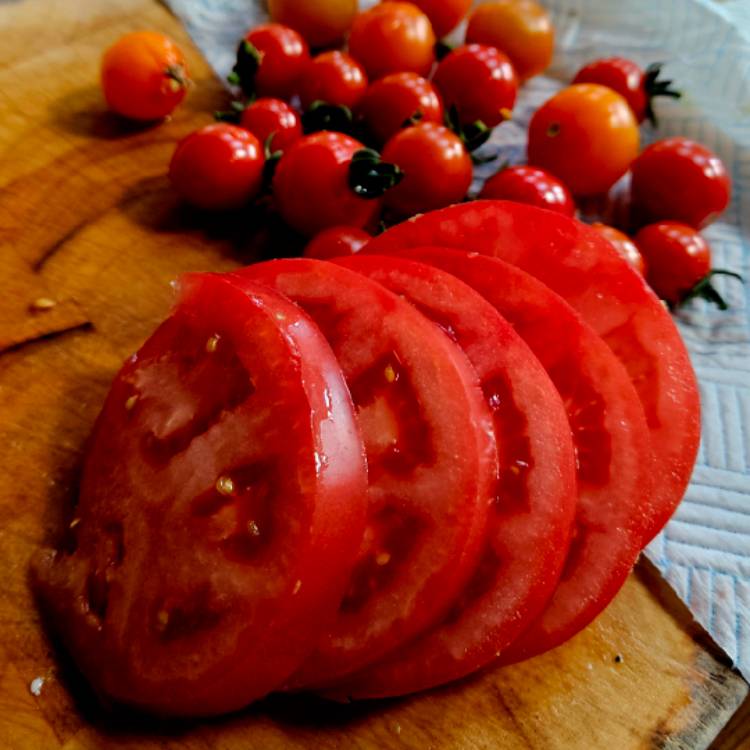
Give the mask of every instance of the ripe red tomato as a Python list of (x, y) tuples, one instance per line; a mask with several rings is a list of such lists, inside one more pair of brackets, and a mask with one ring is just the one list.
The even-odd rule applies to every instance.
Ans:
[(642, 122), (647, 118), (656, 126), (656, 118), (653, 109), (653, 98), (660, 96), (666, 96), (677, 99), (682, 95), (671, 88), (672, 81), (660, 81), (661, 64), (650, 65), (646, 71), (629, 59), (618, 57), (613, 57), (590, 62), (577, 73), (573, 83), (591, 83), (607, 86), (625, 98), (638, 121)]
[(359, 113), (364, 120), (368, 130), (380, 145), (384, 144), (403, 127), (408, 120), (417, 115), (422, 122), (431, 122), (442, 124), (444, 117), (442, 102), (438, 93), (431, 83), (415, 73), (404, 72), (389, 75), (371, 84), (360, 102)]
[(254, 134), (260, 143), (265, 147), (267, 143), (271, 152), (285, 151), (294, 143), (302, 137), (302, 128), (301, 121), (296, 111), (282, 100), (270, 98), (261, 98), (250, 104), (242, 113), (240, 125)]
[(161, 714), (202, 716), (234, 711), (278, 688), (316, 646), (344, 594), (364, 530), (367, 476), (351, 399), (334, 356), (318, 329), (298, 307), (271, 291), (239, 277), (208, 275), (186, 277), (177, 309), (118, 374), (96, 425), (83, 470), (73, 551), (43, 554), (35, 567), (37, 581), (78, 664), (100, 691), (116, 700)]
[(340, 42), (350, 27), (357, 12), (358, 0), (269, 0), (268, 5), (271, 17), (274, 21), (287, 25), (296, 30), (315, 48), (330, 46)]
[(552, 59), (554, 48), (554, 29), (548, 14), (544, 8), (533, 0), (495, 0), (477, 5), (470, 18), (466, 33), (466, 42), (470, 44), (475, 43), (496, 47), (507, 55), (512, 62), (518, 76), (522, 81), (542, 72), (548, 67)]
[(467, 14), (472, 4), (472, 0), (412, 0), (415, 5), (426, 14), (430, 21), (436, 36), (443, 37), (455, 28)]
[(377, 219), (382, 205), (381, 199), (367, 199), (355, 193), (350, 182), (350, 169), (354, 155), (365, 147), (360, 142), (343, 134), (325, 131), (304, 137), (289, 149), (278, 164), (273, 181), (273, 190), (278, 211), (287, 224), (306, 236), (311, 237), (330, 227), (344, 225), (359, 228), (373, 226)]
[(420, 123), (415, 126), (402, 130), (387, 143), (383, 151), (383, 159), (388, 163), (397, 165), (404, 172), (404, 179), (385, 194), (385, 204), (400, 215), (409, 216), (462, 201), (470, 188), (473, 176), (473, 165), (471, 159), (459, 137), (446, 127), (432, 123)]
[(546, 102), (532, 117), (529, 130), (528, 159), (530, 164), (546, 169), (563, 181), (575, 195), (588, 196), (605, 192), (624, 175), (638, 155), (640, 140), (638, 125), (628, 104), (621, 96), (608, 88), (593, 84), (576, 84), (561, 91)]
[(638, 272), (645, 277), (646, 273), (646, 265), (643, 257), (634, 241), (624, 233), (613, 227), (599, 223), (595, 223), (591, 227), (610, 242), (619, 255), (631, 265)]
[(178, 144), (171, 161), (169, 171), (170, 180), (180, 196), (197, 207), (215, 210), (238, 208), (252, 200), (260, 191), (265, 160), (263, 148), (254, 134), (240, 127), (223, 123), (217, 123), (205, 127), (189, 135)]
[(371, 239), (371, 235), (359, 228), (344, 226), (328, 228), (316, 236), (309, 242), (304, 251), (304, 256), (311, 259), (326, 260), (353, 255), (359, 252), (364, 245)]
[(303, 110), (307, 110), (317, 101), (333, 105), (345, 106), (351, 109), (357, 105), (367, 89), (368, 82), (366, 73), (361, 65), (348, 54), (338, 51), (321, 53), (309, 63), (301, 77), (299, 91)]
[(576, 214), (576, 205), (567, 187), (555, 177), (542, 169), (526, 166), (511, 166), (503, 169), (487, 181), (479, 198), (484, 199), (500, 199), (529, 204), (555, 211), (571, 217)]
[(311, 59), (307, 43), (294, 29), (275, 23), (260, 25), (250, 30), (240, 44), (237, 55), (237, 62), (229, 81), (239, 84), (247, 96), (276, 97), (286, 100), (296, 93), (299, 79)]
[(434, 48), (436, 39), (428, 17), (413, 4), (406, 2), (382, 2), (359, 15), (354, 20), (349, 39), (349, 53), (362, 64), (372, 81), (391, 73), (404, 72), (414, 72), (424, 77), (428, 75), (434, 62)]
[(101, 84), (108, 106), (115, 112), (131, 119), (142, 121), (158, 120), (172, 113), (185, 97), (190, 80), (185, 59), (180, 49), (170, 38), (160, 33), (147, 31), (127, 34), (121, 38), (104, 53), (101, 68)]
[(425, 628), (449, 607), (474, 569), (483, 541), (489, 508), (497, 480), (497, 460), (491, 416), (478, 385), (478, 378), (455, 343), (407, 302), (363, 276), (333, 263), (302, 259), (255, 264), (241, 273), (284, 294), (310, 314), (330, 343), (346, 378), (355, 404), (368, 461), (370, 506), (364, 539), (352, 579), (335, 623), (313, 657), (292, 680), (293, 686), (316, 686), (369, 663)]
[(631, 192), (633, 208), (637, 219), (643, 223), (665, 220), (674, 220), (698, 228), (706, 227), (727, 209), (731, 195), (731, 182), (724, 164), (718, 156), (706, 147), (686, 138), (675, 137), (659, 141), (647, 147), (632, 165), (632, 183)]
[(461, 123), (468, 125), (480, 121), (491, 128), (511, 117), (518, 90), (518, 84), (512, 64), (506, 55), (493, 47), (472, 44), (455, 49), (439, 63), (433, 81), (443, 97), (446, 108), (456, 107)]

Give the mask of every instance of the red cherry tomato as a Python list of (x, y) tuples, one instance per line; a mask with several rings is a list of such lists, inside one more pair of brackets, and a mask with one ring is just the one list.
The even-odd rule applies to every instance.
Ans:
[(299, 91), (303, 109), (308, 110), (313, 103), (317, 101), (354, 108), (358, 103), (365, 92), (368, 84), (367, 76), (362, 66), (348, 54), (338, 51), (333, 51), (318, 55), (307, 66), (301, 78)]
[(447, 109), (455, 105), (463, 125), (481, 121), (488, 127), (493, 127), (511, 117), (518, 90), (518, 82), (511, 62), (504, 53), (491, 46), (471, 44), (456, 49), (440, 62), (433, 80), (443, 97)]
[(679, 304), (695, 285), (707, 276), (711, 270), (711, 252), (709, 244), (694, 228), (677, 222), (665, 221), (643, 227), (635, 237), (635, 241), (647, 264), (647, 280), (656, 293), (663, 299), (673, 304)]
[(508, 200), (537, 206), (559, 212), (568, 216), (575, 216), (576, 206), (572, 196), (566, 186), (551, 174), (539, 168), (524, 166), (513, 166), (502, 170), (487, 181), (479, 198)]
[(258, 194), (262, 184), (264, 161), (263, 148), (254, 134), (240, 127), (223, 123), (217, 123), (205, 127), (189, 135), (178, 144), (171, 161), (169, 172), (170, 179), (177, 192), (187, 201), (199, 207), (213, 210), (237, 208), (251, 200)]
[(278, 164), (273, 182), (273, 189), (278, 210), (284, 220), (292, 227), (306, 236), (311, 237), (330, 227), (344, 225), (360, 228), (374, 225), (382, 204), (380, 199), (366, 199), (356, 194), (350, 185), (349, 174), (353, 156), (364, 148), (363, 144), (344, 134), (324, 131), (304, 137), (291, 147)]
[(413, 4), (417, 6), (429, 18), (436, 37), (443, 37), (455, 28), (467, 14), (472, 4), (472, 0), (413, 0)]
[(595, 223), (591, 227), (610, 242), (619, 255), (625, 260), (637, 271), (644, 277), (646, 274), (646, 265), (643, 257), (634, 241), (624, 233), (613, 227), (600, 223)]
[(434, 48), (436, 39), (428, 17), (413, 4), (406, 2), (384, 2), (357, 16), (353, 23), (349, 39), (349, 53), (364, 66), (372, 81), (391, 73), (402, 72), (415, 72), (422, 76), (428, 76), (434, 62)]
[(383, 144), (404, 127), (405, 122), (416, 115), (423, 122), (442, 123), (444, 115), (442, 103), (439, 94), (431, 83), (415, 73), (405, 72), (388, 75), (372, 84), (367, 90), (360, 103), (359, 112), (369, 131), (379, 143)]
[(628, 104), (620, 95), (608, 88), (593, 84), (577, 84), (564, 89), (546, 102), (533, 116), (530, 124), (528, 150), (529, 163), (546, 169), (562, 180), (575, 195), (586, 196), (606, 192), (628, 169), (638, 154), (640, 138), (637, 122)]
[(446, 206), (463, 200), (471, 184), (473, 173), (472, 161), (460, 139), (449, 128), (433, 123), (420, 123), (413, 127), (404, 129), (388, 142), (383, 151), (383, 161), (397, 165), (406, 174), (399, 184), (386, 193), (385, 204), (399, 214), (408, 216)]
[(268, 98), (261, 98), (250, 104), (244, 111), (242, 115), (240, 125), (254, 134), (264, 146), (268, 143), (270, 152), (284, 151), (302, 137), (302, 128), (301, 121), (296, 111), (286, 103), (278, 99)]
[(325, 47), (341, 41), (348, 30), (357, 12), (357, 0), (269, 0), (268, 5), (271, 17), (274, 21), (285, 24), (299, 31), (313, 47)]
[(731, 183), (724, 164), (717, 155), (707, 148), (686, 138), (676, 137), (659, 141), (647, 147), (632, 165), (632, 202), (636, 217), (643, 222), (666, 220), (675, 220), (699, 229), (711, 223), (728, 207), (731, 195)]
[(312, 239), (304, 250), (304, 257), (323, 260), (354, 255), (371, 239), (371, 235), (359, 228), (344, 226), (338, 226), (325, 230)]
[(115, 112), (131, 119), (142, 121), (158, 120), (172, 113), (184, 98), (190, 81), (185, 60), (181, 51), (171, 39), (163, 34), (148, 31), (128, 34), (121, 38), (104, 53), (101, 69), (101, 84), (108, 106)]
[(234, 70), (244, 91), (249, 95), (287, 99), (297, 92), (298, 82), (310, 59), (307, 42), (293, 29), (283, 25), (274, 23), (257, 26), (248, 32), (239, 48), (237, 64)]
[(523, 81), (544, 71), (550, 64), (554, 49), (554, 29), (547, 11), (540, 5), (532, 0), (495, 0), (480, 4), (473, 12), (470, 18), (466, 34), (466, 42), (493, 46), (505, 53), (511, 60), (519, 78)]

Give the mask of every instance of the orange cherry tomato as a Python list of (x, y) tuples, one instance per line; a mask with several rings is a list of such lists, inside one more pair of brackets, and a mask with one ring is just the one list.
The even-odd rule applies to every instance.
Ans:
[(531, 165), (542, 167), (561, 179), (575, 195), (586, 196), (604, 193), (625, 173), (638, 155), (640, 140), (638, 124), (626, 100), (609, 88), (594, 84), (577, 84), (564, 89), (546, 102), (533, 116), (529, 127), (528, 160)]
[(384, 2), (357, 16), (353, 23), (349, 40), (349, 53), (362, 64), (371, 80), (376, 80), (390, 73), (403, 72), (414, 72), (424, 77), (430, 72), (435, 59), (434, 50), (436, 38), (428, 17), (414, 4), (406, 2)]
[(472, 0), (413, 0), (413, 4), (420, 8), (429, 18), (435, 34), (439, 37), (443, 37), (455, 28), (466, 15), (471, 7)]
[(350, 27), (357, 12), (358, 4), (356, 0), (268, 0), (269, 13), (273, 21), (289, 26), (299, 32), (313, 48), (329, 46), (341, 41)]
[(544, 71), (549, 65), (552, 59), (554, 48), (554, 29), (547, 11), (534, 0), (494, 0), (479, 5), (471, 15), (466, 34), (466, 43), (484, 44), (496, 47), (506, 54), (511, 60), (520, 79), (525, 80)]
[(596, 223), (591, 226), (611, 243), (619, 255), (644, 277), (646, 274), (646, 265), (643, 257), (638, 247), (632, 239), (622, 232), (615, 228), (601, 223)]
[(149, 121), (161, 119), (172, 113), (185, 97), (190, 80), (185, 59), (180, 49), (168, 36), (155, 32), (146, 31), (126, 34), (106, 51), (103, 57), (101, 69), (101, 84), (106, 101), (111, 110), (128, 118), (141, 121)]

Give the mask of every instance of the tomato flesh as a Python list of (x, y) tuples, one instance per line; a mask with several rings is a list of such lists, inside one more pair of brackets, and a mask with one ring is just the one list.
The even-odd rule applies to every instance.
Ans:
[(369, 279), (342, 267), (321, 261), (302, 259), (270, 262), (246, 268), (243, 275), (281, 291), (313, 317), (335, 352), (355, 402), (369, 465), (369, 507), (367, 528), (349, 588), (332, 629), (320, 645), (317, 653), (292, 681), (294, 687), (315, 687), (372, 662), (427, 627), (446, 612), (471, 574), (480, 551), (497, 474), (497, 460), (492, 421), (476, 377), (463, 353), (447, 336), (404, 301)]
[(448, 615), (429, 631), (333, 689), (337, 696), (368, 698), (406, 694), (455, 680), (487, 665), (524, 630), (546, 605), (562, 570), (576, 502), (575, 462), (570, 430), (561, 399), (538, 361), (492, 305), (455, 277), (427, 265), (396, 257), (358, 256), (337, 261), (400, 294), (441, 327), (462, 347), (477, 373), (494, 420), (500, 472), (480, 564)]
[(172, 315), (118, 374), (96, 425), (84, 467), (71, 551), (41, 554), (35, 565), (36, 582), (77, 662), (99, 691), (120, 702), (166, 715), (212, 715), (238, 709), (276, 688), (306, 659), (340, 604), (364, 527), (366, 469), (352, 404), (332, 351), (313, 324), (298, 308), (271, 291), (232, 276), (197, 275), (183, 279), (181, 300)]
[(371, 241), (364, 250), (373, 254), (387, 254), (401, 248), (440, 245), (497, 257), (530, 272), (566, 300), (610, 347), (627, 369), (643, 406), (660, 472), (652, 494), (655, 511), (645, 535), (646, 541), (658, 533), (681, 501), (694, 466), (700, 435), (700, 405), (695, 375), (682, 339), (666, 309), (641, 278), (595, 230), (562, 215), (529, 206), (501, 201), (476, 201), (470, 204), (453, 206), (400, 224)]

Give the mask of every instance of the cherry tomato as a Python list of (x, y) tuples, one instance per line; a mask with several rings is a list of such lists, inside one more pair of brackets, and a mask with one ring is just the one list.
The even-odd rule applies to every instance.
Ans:
[(383, 159), (401, 168), (405, 175), (402, 181), (385, 195), (385, 205), (402, 215), (412, 215), (463, 201), (471, 184), (473, 173), (472, 161), (459, 137), (446, 127), (432, 123), (420, 123), (413, 127), (404, 129), (388, 142), (383, 151)]
[(269, 0), (268, 5), (271, 18), (275, 21), (289, 26), (297, 30), (314, 47), (324, 47), (340, 42), (349, 29), (356, 14), (358, 5), (357, 0)]
[(415, 73), (403, 72), (389, 75), (372, 84), (367, 90), (360, 103), (359, 112), (366, 124), (369, 131), (379, 144), (383, 144), (399, 131), (409, 119), (416, 115), (420, 121), (442, 123), (444, 115), (442, 101), (435, 87), (428, 81)]
[(300, 95), (303, 109), (307, 110), (316, 101), (353, 108), (357, 105), (367, 88), (368, 83), (367, 76), (362, 66), (348, 54), (338, 51), (321, 53), (309, 63), (300, 81)]
[(299, 33), (289, 27), (279, 24), (264, 24), (254, 28), (247, 33), (238, 50), (237, 64), (234, 69), (235, 79), (248, 95), (254, 95), (287, 99), (297, 92), (298, 81), (310, 60), (308, 45)]
[(101, 69), (101, 84), (106, 101), (111, 110), (128, 118), (141, 121), (159, 120), (172, 113), (184, 98), (190, 81), (185, 60), (181, 51), (169, 37), (159, 33), (147, 31), (127, 34), (121, 38), (104, 53)]
[(413, 4), (425, 13), (430, 21), (436, 36), (443, 37), (453, 30), (467, 14), (472, 4), (472, 0), (413, 0)]
[(364, 148), (363, 144), (344, 134), (324, 131), (304, 137), (291, 147), (278, 164), (273, 182), (273, 189), (278, 210), (284, 220), (292, 227), (304, 235), (311, 237), (330, 227), (344, 225), (359, 228), (373, 225), (383, 203), (378, 199), (366, 199), (356, 194), (350, 184), (349, 176), (352, 159), (356, 153)]
[(576, 84), (561, 91), (546, 102), (533, 116), (530, 124), (528, 150), (529, 163), (546, 169), (562, 180), (575, 195), (587, 196), (606, 192), (628, 169), (638, 154), (640, 139), (638, 125), (628, 104), (621, 96), (608, 88), (593, 84)]
[(647, 280), (655, 292), (663, 299), (673, 304), (679, 304), (695, 285), (707, 276), (711, 270), (711, 252), (709, 244), (693, 227), (673, 221), (664, 221), (647, 226), (641, 229), (635, 237), (635, 241), (647, 264)]
[(357, 254), (371, 238), (370, 234), (361, 229), (347, 226), (337, 226), (323, 231), (311, 240), (304, 250), (304, 257), (322, 260), (329, 260), (333, 258), (344, 257)]
[(505, 53), (511, 59), (519, 79), (525, 80), (544, 71), (550, 64), (554, 49), (554, 30), (549, 15), (543, 7), (532, 0), (495, 0), (480, 4), (471, 15), (466, 32), (466, 42), (483, 44), (496, 47)]
[(637, 271), (644, 277), (646, 274), (646, 266), (643, 257), (634, 241), (624, 233), (613, 227), (600, 223), (595, 223), (591, 227), (610, 242), (619, 255), (625, 260)]
[(434, 82), (444, 99), (446, 108), (456, 107), (462, 124), (471, 124), (480, 120), (488, 127), (493, 127), (510, 118), (517, 96), (518, 82), (511, 62), (504, 53), (493, 47), (476, 44), (470, 44), (454, 50), (440, 62), (434, 77)]
[(652, 105), (654, 97), (665, 96), (673, 98), (680, 98), (681, 94), (670, 87), (673, 82), (659, 80), (661, 64), (653, 64), (644, 71), (637, 63), (625, 58), (613, 57), (590, 62), (577, 73), (573, 83), (592, 83), (607, 86), (625, 98), (639, 122), (643, 122), (647, 118), (656, 126), (656, 120)]
[(188, 202), (205, 209), (225, 209), (238, 208), (254, 198), (261, 188), (264, 163), (263, 148), (254, 134), (240, 127), (223, 123), (217, 123), (205, 127), (189, 135), (178, 144), (171, 161), (169, 172), (170, 179), (177, 192)]
[(407, 71), (427, 76), (434, 62), (434, 48), (436, 39), (428, 17), (413, 4), (406, 2), (384, 2), (357, 16), (353, 23), (349, 39), (349, 50), (352, 56), (362, 63), (372, 81), (388, 74)]
[(719, 157), (706, 147), (685, 138), (675, 137), (659, 141), (647, 147), (632, 165), (632, 203), (637, 218), (642, 221), (675, 220), (697, 228), (704, 227), (713, 222), (728, 206), (731, 195), (731, 182), (726, 169)]
[(296, 111), (282, 100), (270, 98), (261, 98), (250, 104), (244, 111), (242, 115), (240, 125), (254, 134), (262, 145), (268, 144), (270, 152), (284, 151), (302, 137), (302, 128), (301, 121)]
[(503, 169), (487, 181), (479, 198), (507, 200), (534, 205), (556, 211), (571, 217), (576, 214), (576, 205), (567, 187), (551, 174), (539, 168), (524, 166), (514, 166)]

